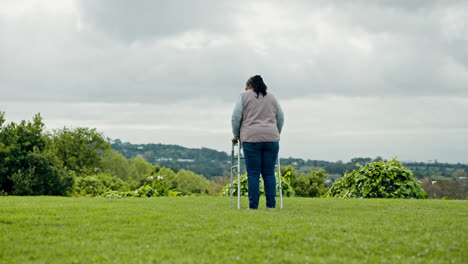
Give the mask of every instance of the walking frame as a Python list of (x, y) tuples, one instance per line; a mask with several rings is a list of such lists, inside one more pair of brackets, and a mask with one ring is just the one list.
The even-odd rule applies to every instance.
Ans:
[[(241, 208), (240, 204), (241, 200), (241, 159), (244, 159), (241, 154), (241, 142), (237, 143), (237, 144), (232, 143), (231, 156), (231, 160), (230, 181), (229, 186), (230, 204), (230, 208), (233, 208), (233, 195), (235, 190), (233, 188), (234, 175), (237, 174), (237, 209)], [(281, 170), (279, 154), (278, 152), (276, 169), (277, 169), (279, 195), (280, 201), (280, 209), (284, 208), (283, 207), (282, 187)], [(235, 146), (238, 145), (237, 157), (235, 154)], [(237, 165), (235, 164), (235, 160), (237, 160)]]

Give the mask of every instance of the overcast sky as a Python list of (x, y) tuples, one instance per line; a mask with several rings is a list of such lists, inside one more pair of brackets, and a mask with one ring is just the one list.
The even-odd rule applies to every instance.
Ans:
[(29, 119), (36, 113), (41, 113), (48, 129), (83, 126), (96, 128), (110, 138), (137, 143), (155, 143), (176, 144), (189, 147), (207, 147), (228, 152), (231, 136), (230, 117), (236, 98), (250, 76), (261, 73), (270, 90), (279, 99), (285, 113), (285, 122), (281, 142), (280, 156), (337, 161), (347, 161), (354, 157), (395, 157), (404, 161), (431, 161), (468, 163), (468, 1), (395, 0), (315, 1), (310, 0), (296, 1), (142, 0), (0, 0), (0, 111), (5, 111), (8, 122)]

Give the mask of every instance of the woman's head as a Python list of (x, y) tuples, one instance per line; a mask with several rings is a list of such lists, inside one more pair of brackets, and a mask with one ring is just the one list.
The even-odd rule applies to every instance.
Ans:
[(251, 77), (247, 80), (246, 86), (252, 89), (254, 89), (252, 90), (257, 93), (257, 99), (260, 93), (264, 96), (268, 95), (267, 94), (267, 87), (262, 78), (260, 75), (256, 75)]

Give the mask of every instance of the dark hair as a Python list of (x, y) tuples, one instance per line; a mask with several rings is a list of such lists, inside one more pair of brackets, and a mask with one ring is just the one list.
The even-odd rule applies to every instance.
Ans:
[(258, 98), (260, 93), (264, 96), (268, 95), (267, 94), (267, 87), (262, 78), (260, 75), (257, 75), (250, 77), (247, 82), (247, 85), (251, 85), (253, 87), (253, 91), (256, 92), (257, 96), (256, 97)]

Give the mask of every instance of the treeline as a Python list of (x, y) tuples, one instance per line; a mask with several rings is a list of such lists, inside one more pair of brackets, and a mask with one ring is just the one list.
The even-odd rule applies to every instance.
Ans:
[[(217, 176), (224, 176), (229, 174), (230, 157), (228, 153), (205, 148), (198, 149), (194, 148), (187, 148), (176, 145), (154, 144), (139, 144), (123, 143), (118, 139), (112, 141), (112, 148), (129, 158), (140, 156), (152, 163), (170, 167), (187, 169), (203, 175), (207, 178), (211, 179)], [(333, 178), (338, 178), (351, 171), (357, 168), (356, 164), (364, 165), (374, 161), (385, 161), (379, 156), (375, 158), (365, 157), (356, 157), (347, 162), (339, 161), (333, 162), (329, 161), (304, 159), (298, 158), (281, 158), (281, 165), (286, 166), (291, 165), (300, 173), (307, 173), (313, 170), (318, 170), (322, 169)], [(401, 162), (404, 166), (412, 170), (416, 178), (421, 179), (448, 179), (453, 178), (468, 177), (468, 164), (456, 163), (458, 164), (441, 163), (434, 161), (433, 163), (417, 162)]]
[(134, 157), (129, 159), (113, 149), (108, 139), (94, 129), (84, 128), (65, 128), (48, 132), (44, 131), (45, 126), (40, 115), (35, 115), (31, 121), (13, 122), (6, 124), (5, 113), (0, 111), (0, 194), (25, 195), (73, 195), (92, 196), (101, 195), (107, 192), (116, 193), (120, 195), (145, 196), (208, 194), (217, 194), (223, 186), (219, 184), (208, 180), (203, 176), (187, 170), (181, 169), (169, 168), (159, 165), (153, 165), (141, 157)]

